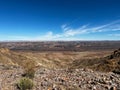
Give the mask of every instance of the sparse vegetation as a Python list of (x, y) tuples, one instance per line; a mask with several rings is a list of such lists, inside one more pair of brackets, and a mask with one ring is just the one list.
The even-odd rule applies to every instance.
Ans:
[(35, 62), (30, 60), (26, 61), (26, 63), (24, 65), (25, 72), (23, 76), (33, 79), (34, 78), (35, 70)]
[(28, 78), (25, 77), (21, 79), (20, 80), (17, 85), (20, 90), (25, 90), (32, 89), (34, 85), (32, 80)]
[(24, 76), (19, 82), (17, 85), (20, 90), (25, 90), (32, 89), (32, 88), (34, 84), (32, 80), (34, 78), (35, 70), (35, 62), (30, 60), (26, 60), (26, 63), (25, 61), (23, 65), (25, 72), (23, 75)]
[(34, 69), (29, 69), (28, 71), (27, 69), (23, 76), (27, 77), (31, 79), (35, 78), (34, 77), (35, 71)]

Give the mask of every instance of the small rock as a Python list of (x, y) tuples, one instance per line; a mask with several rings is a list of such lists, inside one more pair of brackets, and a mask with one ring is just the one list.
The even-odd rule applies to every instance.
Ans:
[(117, 90), (117, 88), (115, 87), (111, 87), (110, 90)]

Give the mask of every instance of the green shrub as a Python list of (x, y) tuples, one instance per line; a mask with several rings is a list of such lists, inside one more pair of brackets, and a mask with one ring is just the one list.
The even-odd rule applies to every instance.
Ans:
[(20, 80), (17, 85), (20, 90), (23, 90), (32, 89), (34, 85), (32, 80), (28, 78), (24, 78), (20, 79)]

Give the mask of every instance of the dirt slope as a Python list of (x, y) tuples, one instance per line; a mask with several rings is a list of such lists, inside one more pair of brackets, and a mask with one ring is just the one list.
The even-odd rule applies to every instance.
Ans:
[(116, 73), (120, 73), (120, 49), (119, 49), (117, 50), (116, 50), (109, 55), (108, 55), (104, 57), (93, 59), (89, 59), (77, 60), (73, 61), (72, 65), (71, 63), (71, 68), (90, 68), (97, 71), (111, 72), (112, 71)]

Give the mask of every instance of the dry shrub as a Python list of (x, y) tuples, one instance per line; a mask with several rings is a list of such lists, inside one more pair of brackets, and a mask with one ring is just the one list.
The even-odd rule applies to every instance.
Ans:
[(24, 66), (25, 72), (23, 76), (33, 79), (34, 78), (35, 70), (35, 62), (31, 60), (27, 60), (24, 65), (23, 68)]

